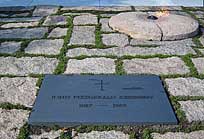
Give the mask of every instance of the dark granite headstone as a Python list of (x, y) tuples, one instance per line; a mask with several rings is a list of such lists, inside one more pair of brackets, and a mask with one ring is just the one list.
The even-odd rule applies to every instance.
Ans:
[(46, 75), (41, 87), (31, 114), (29, 118), (29, 124), (34, 125), (41, 125), (50, 126), (55, 125), (62, 126), (85, 125), (126, 125), (149, 124), (177, 124), (177, 119), (172, 108), (162, 84), (162, 82), (158, 76), (145, 76), (139, 75), (138, 76), (130, 75), (124, 76), (108, 75)]

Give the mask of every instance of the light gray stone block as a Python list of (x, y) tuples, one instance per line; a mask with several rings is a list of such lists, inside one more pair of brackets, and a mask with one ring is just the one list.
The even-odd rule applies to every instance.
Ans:
[(48, 38), (59, 38), (65, 36), (66, 36), (68, 28), (64, 28), (56, 27), (58, 28), (54, 28), (48, 36)]
[(59, 16), (61, 15), (57, 16), (59, 15), (55, 16), (48, 16), (45, 20), (43, 24), (45, 26), (60, 25), (66, 25), (67, 23), (67, 17), (63, 16)]
[(98, 24), (98, 20), (96, 15), (91, 14), (87, 14), (85, 15), (81, 15), (74, 17), (73, 24), (76, 25), (87, 25), (91, 24), (95, 25)]
[(128, 45), (129, 44), (128, 40), (128, 36), (127, 36), (123, 34), (115, 33), (111, 33), (113, 34), (102, 34), (102, 41), (104, 45), (109, 46), (113, 46), (124, 47)]
[(192, 58), (192, 61), (197, 70), (199, 74), (204, 74), (204, 58), (202, 57), (198, 58)]
[(20, 49), (21, 47), (21, 43), (23, 42), (17, 42), (12, 41), (8, 42), (4, 42), (0, 44), (0, 53), (6, 53), (10, 54), (14, 53)]

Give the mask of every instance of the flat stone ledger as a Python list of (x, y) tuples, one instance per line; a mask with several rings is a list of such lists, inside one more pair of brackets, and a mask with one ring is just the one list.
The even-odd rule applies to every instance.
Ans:
[[(160, 40), (158, 41), (167, 40), (179, 40), (188, 38), (197, 35), (199, 30), (199, 25), (197, 21), (190, 17), (181, 15), (173, 14), (165, 15), (161, 16), (157, 16), (157, 13), (151, 12), (153, 13), (137, 12), (127, 12), (125, 13), (121, 13), (117, 15), (111, 17), (109, 21), (109, 25), (113, 28), (113, 30), (121, 32), (130, 35), (132, 38), (142, 40)], [(155, 16), (155, 19), (151, 19), (147, 18), (152, 14), (154, 18)]]
[(62, 127), (80, 125), (130, 125), (153, 124), (177, 124), (177, 119), (171, 105), (170, 104), (166, 93), (162, 85), (162, 82), (158, 76), (150, 75), (151, 76), (144, 75), (132, 76), (98, 75), (46, 75), (41, 87), (31, 114), (29, 118), (29, 124), (41, 126), (50, 126), (57, 125)]

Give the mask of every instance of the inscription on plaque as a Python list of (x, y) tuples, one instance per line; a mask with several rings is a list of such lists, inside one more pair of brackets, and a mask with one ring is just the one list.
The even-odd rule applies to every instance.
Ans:
[(162, 82), (158, 76), (154, 76), (140, 75), (136, 76), (130, 75), (123, 76), (109, 75), (46, 75), (41, 87), (31, 114), (29, 118), (29, 124), (36, 125), (56, 125), (60, 126), (85, 125), (98, 125), (102, 124), (111, 125), (117, 125), (150, 124), (177, 124), (177, 120), (162, 84)]

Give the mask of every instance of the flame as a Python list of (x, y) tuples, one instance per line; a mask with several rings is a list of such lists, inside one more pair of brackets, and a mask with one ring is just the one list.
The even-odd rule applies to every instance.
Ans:
[(161, 11), (156, 12), (156, 16), (159, 17), (164, 17), (169, 15), (169, 11), (164, 9), (159, 10)]

